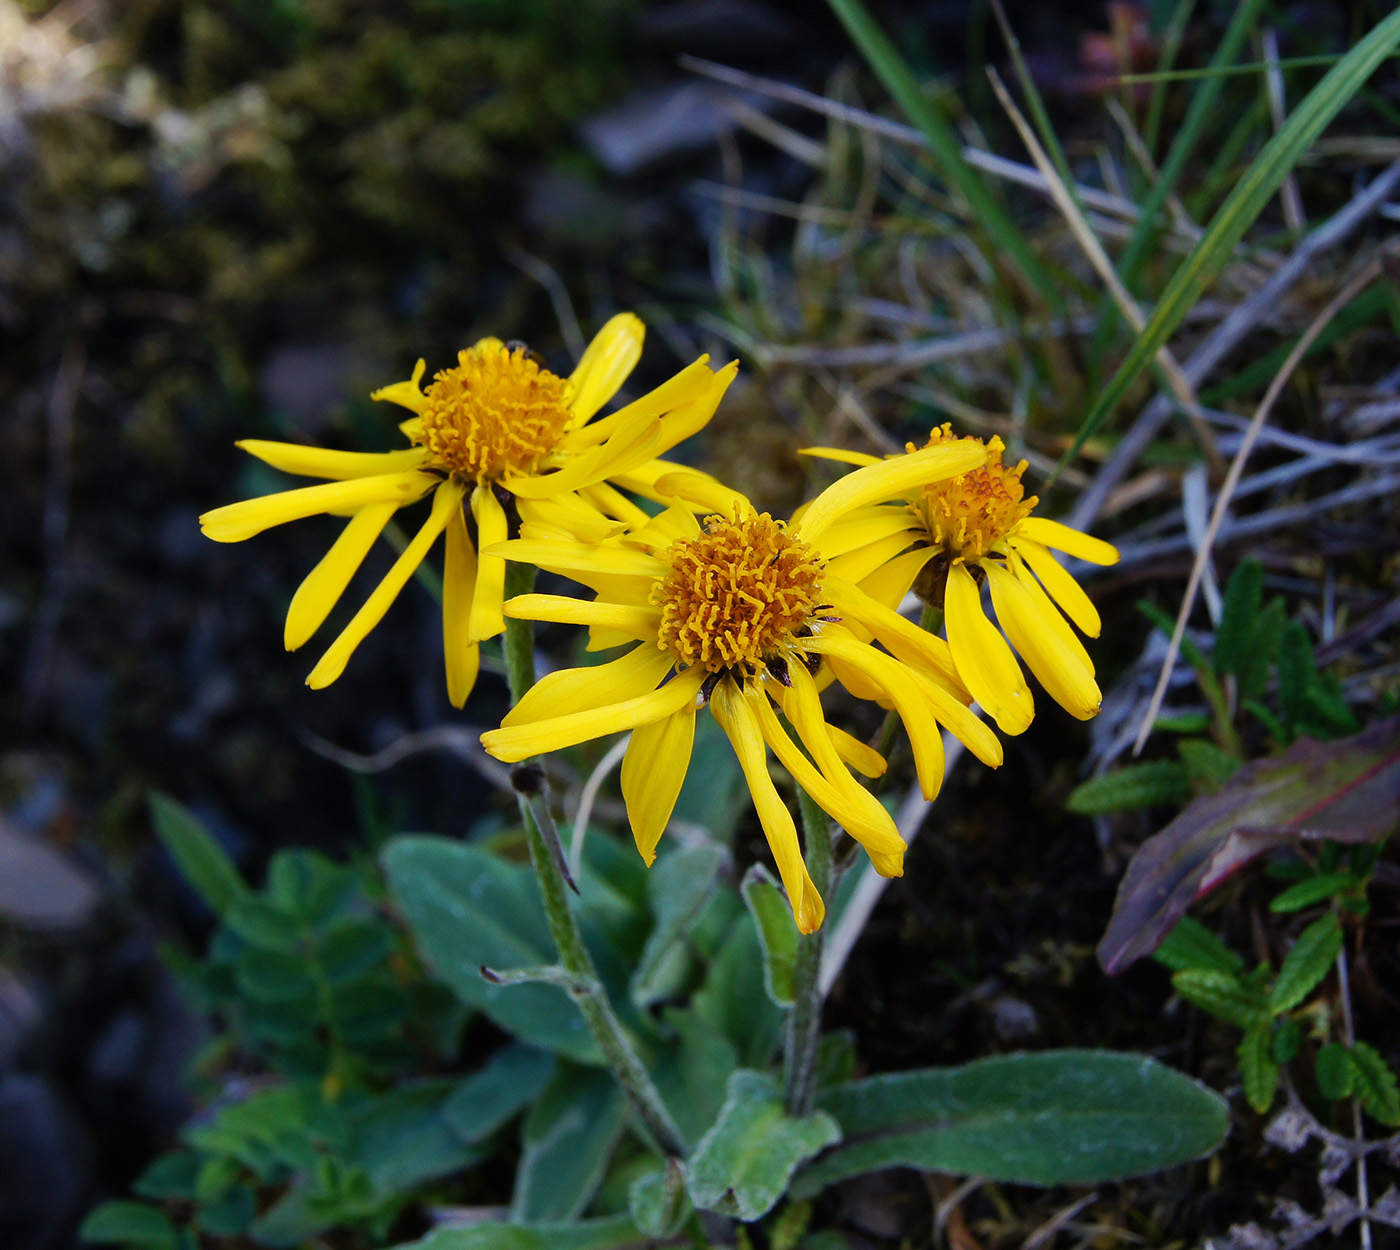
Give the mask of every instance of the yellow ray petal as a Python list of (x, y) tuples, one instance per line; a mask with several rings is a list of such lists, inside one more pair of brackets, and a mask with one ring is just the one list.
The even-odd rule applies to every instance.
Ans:
[(902, 530), (889, 534), (881, 540), (870, 543), (841, 557), (828, 566), (842, 579), (854, 584), (860, 582), (900, 555), (910, 544), (911, 536)]
[(613, 397), (639, 361), (645, 335), (645, 325), (634, 313), (626, 312), (613, 316), (592, 339), (569, 380), (572, 386), (573, 397), (569, 405), (574, 425), (581, 425), (588, 421)]
[(704, 428), (709, 422), (738, 371), (738, 361), (733, 361), (713, 373), (707, 393), (672, 410), (662, 418), (662, 433), (658, 453), (666, 452)]
[(646, 524), (650, 516), (624, 495), (606, 482), (601, 482), (579, 490), (578, 495), (587, 505), (609, 519), (615, 518), (629, 527), (637, 527)]
[(315, 515), (336, 511), (351, 513), (367, 505), (393, 501), (399, 507), (415, 501), (439, 483), (440, 478), (417, 472), (402, 472), (372, 477), (330, 482), (281, 492), (216, 508), (199, 517), (204, 536), (220, 542), (241, 541), (274, 526)]
[[(873, 599), (893, 609), (897, 609), (911, 589), (924, 567), (937, 553), (936, 549), (926, 547), (913, 550), (896, 557), (860, 581), (859, 588)], [(833, 571), (840, 575), (840, 569), (833, 566)]]
[[(815, 762), (816, 770), (794, 749), (793, 753), (809, 773), (818, 770), (820, 779), (831, 791), (825, 802), (822, 794), (807, 783), (811, 779), (799, 774), (802, 768), (779, 753), (779, 757), (818, 804), (865, 848), (881, 876), (902, 876), (905, 845), (889, 813), (872, 793), (853, 779), (832, 744), (814, 681), (805, 668), (795, 664), (790, 667), (791, 686), (787, 703), (794, 728)], [(791, 743), (763, 699), (772, 726), (790, 747)], [(768, 739), (778, 753), (779, 741)]]
[(673, 659), (669, 652), (643, 642), (618, 659), (599, 665), (560, 670), (548, 674), (535, 684), (504, 717), (502, 726), (523, 725), (628, 701), (658, 687), (673, 665)]
[(478, 551), (477, 572), (467, 624), (468, 640), (476, 642), (501, 634), (504, 629), (502, 602), (504, 596), (505, 560), (498, 556), (485, 554), (487, 549), (507, 540), (508, 525), (506, 515), (489, 484), (478, 484), (471, 494), (471, 508), (476, 522)]
[[(1043, 613), (1037, 610), (1037, 604), (1027, 589), (1012, 573), (989, 562), (986, 566), (999, 621), (1007, 636), (1052, 698), (1078, 719), (1085, 720), (1097, 714), (1101, 704), (1101, 695), (1090, 670)], [(1058, 611), (1045, 599), (1044, 606), (1058, 618)], [(1062, 617), (1059, 626), (1068, 631)]]
[(655, 418), (707, 395), (714, 374), (708, 365), (709, 355), (703, 355), (656, 388), (606, 417), (571, 431), (564, 444), (571, 452), (578, 452), (597, 445), (613, 437), (620, 428), (639, 419)]
[(1120, 558), (1117, 549), (1110, 544), (1052, 520), (1036, 517), (1026, 517), (1013, 531), (1013, 537), (1024, 537), (1097, 565), (1115, 565)]
[(440, 484), (435, 494), (430, 515), (365, 603), (331, 645), (305, 680), (312, 689), (324, 688), (340, 676), (353, 652), (384, 615), (401, 589), (425, 557), (433, 543), (446, 526), (453, 510), (461, 510), (462, 488), (456, 483), (449, 481)]
[(824, 459), (859, 466), (864, 466), (882, 463), (882, 457), (855, 451), (832, 447), (811, 447), (799, 449), (798, 454), (814, 458)]
[(673, 503), (658, 515), (649, 519), (646, 524), (626, 536), (622, 541), (644, 547), (654, 551), (662, 551), (677, 539), (692, 539), (700, 536), (702, 530), (693, 512), (683, 505)]
[(409, 471), (423, 464), (427, 454), (425, 448), (415, 447), (384, 453), (362, 453), (322, 449), (305, 445), (254, 439), (237, 441), (236, 446), (281, 471), (297, 475), (342, 480)]
[(621, 787), (636, 845), (647, 867), (654, 862), (657, 845), (668, 824), (689, 766), (694, 742), (696, 710), (691, 706), (661, 720), (634, 730), (621, 767)]
[(1003, 732), (1014, 735), (1025, 731), (1034, 717), (1034, 703), (1018, 663), (1006, 642), (983, 613), (978, 586), (963, 564), (950, 566), (945, 594), (945, 614), (947, 634), (953, 661), (964, 684), (977, 701)]
[(519, 563), (534, 564), (541, 568), (570, 575), (574, 572), (594, 572), (617, 576), (641, 577), (653, 580), (667, 576), (670, 567), (653, 556), (630, 548), (561, 541), (553, 542), (518, 539), (500, 543), (489, 548), (483, 547), (483, 553)]
[(513, 495), (525, 498), (545, 498), (580, 489), (625, 471), (646, 459), (660, 432), (659, 418), (640, 411), (603, 443), (569, 459), (554, 472), (503, 476), (502, 483)]
[(284, 645), (288, 651), (296, 650), (306, 642), (324, 622), (397, 507), (395, 502), (366, 505), (355, 514), (326, 554), (305, 578), (293, 596), (284, 627)]
[(371, 392), (370, 399), (392, 402), (410, 410), (420, 415), (426, 406), (426, 399), (421, 390), (420, 383), (426, 369), (426, 361), (420, 358), (415, 366), (410, 380), (389, 385)]
[(902, 507), (877, 504), (854, 510), (829, 526), (817, 545), (823, 557), (829, 560), (844, 556), (869, 544), (882, 541), (897, 533), (908, 533), (906, 544), (914, 539), (914, 521), (908, 510)]
[(713, 714), (733, 746), (794, 913), (795, 921), (800, 932), (811, 933), (821, 926), (825, 914), (825, 905), (807, 871), (791, 814), (775, 788), (768, 770), (766, 750), (757, 715), (747, 696), (739, 691), (730, 680), (722, 680), (716, 688), (710, 704)]
[(399, 430), (412, 441), (417, 442), (420, 436), (422, 427), (422, 417), (414, 417), (398, 423)]
[(634, 729), (675, 714), (693, 703), (706, 674), (701, 669), (690, 669), (660, 688), (619, 703), (527, 724), (503, 727), (483, 734), (481, 740), (488, 753), (505, 762), (514, 762), (607, 735)]
[(1009, 571), (1029, 597), (1036, 618), (1043, 620), (1046, 626), (1051, 629), (1092, 677), (1095, 671), (1093, 661), (1079, 637), (1019, 556), (1013, 550), (1009, 556)]
[(982, 466), (986, 460), (986, 449), (979, 443), (956, 439), (858, 469), (829, 486), (810, 505), (793, 528), (806, 542), (814, 542), (839, 517), (859, 507), (902, 497), (924, 484), (960, 475)]
[(627, 524), (603, 515), (575, 494), (566, 492), (556, 497), (541, 499), (515, 499), (521, 522), (521, 537), (559, 539), (584, 542), (600, 542), (625, 532)]
[[(826, 728), (828, 736), (839, 758), (847, 765), (863, 776), (874, 779), (883, 776), (887, 769), (887, 761), (874, 749), (837, 726), (827, 723)], [(774, 698), (788, 719), (792, 720), (793, 716), (789, 709), (790, 691), (777, 684), (767, 686), (770, 697)], [(816, 689), (823, 690), (835, 677), (831, 665), (827, 662), (813, 681)], [(871, 693), (880, 693), (872, 686)]]
[(660, 621), (660, 611), (654, 607), (581, 600), (570, 597), (546, 594), (528, 594), (515, 597), (505, 603), (503, 612), (510, 617), (550, 622), (598, 626), (623, 632), (630, 637), (655, 643)]
[(931, 674), (933, 678), (959, 696), (966, 691), (948, 645), (943, 640), (913, 624), (897, 612), (841, 579), (828, 576), (823, 583), (823, 593), (840, 615), (863, 626), (898, 658)]
[(1012, 538), (1009, 544), (1014, 553), (1023, 558), (1054, 600), (1086, 635), (1096, 638), (1100, 635), (1101, 621), (1097, 609), (1079, 584), (1047, 548), (1018, 534)]
[(469, 625), (477, 575), (477, 558), (466, 526), (463, 508), (459, 505), (450, 515), (446, 529), (446, 546), (442, 605), (445, 667), (450, 702), (457, 708), (463, 707), (477, 679), (480, 659), (480, 648), (470, 637)]
[(932, 800), (940, 789), (945, 769), (945, 756), (938, 724), (924, 683), (918, 681), (918, 675), (897, 661), (854, 639), (840, 637), (833, 632), (808, 641), (808, 649), (819, 652), (855, 670), (882, 690), (901, 718), (908, 734), (922, 791), (926, 799)]
[(731, 516), (733, 504), (737, 502), (746, 507), (750, 506), (745, 498), (706, 473), (672, 461), (657, 458), (611, 477), (615, 484), (637, 495), (668, 505), (678, 498), (694, 511), (719, 513), (724, 516)]

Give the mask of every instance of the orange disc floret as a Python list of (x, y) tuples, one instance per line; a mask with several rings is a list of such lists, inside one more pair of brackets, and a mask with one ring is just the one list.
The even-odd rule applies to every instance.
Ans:
[[(1012, 469), (1001, 463), (1005, 447), (1000, 437), (994, 436), (986, 443), (987, 460), (985, 466), (956, 477), (924, 486), (909, 503), (935, 546), (941, 546), (950, 556), (975, 563), (998, 546), (1033, 509), (1038, 502), (1038, 496), (1025, 497), (1021, 478), (1028, 465), (1024, 459)], [(932, 430), (927, 447), (955, 438), (950, 423)], [(981, 443), (981, 439), (965, 435), (965, 441)], [(906, 449), (912, 453), (916, 448), (910, 443)]]
[(657, 645), (671, 649), (681, 667), (700, 666), (713, 673), (740, 667), (755, 668), (783, 652), (820, 604), (822, 566), (813, 547), (788, 534), (783, 524), (767, 514), (743, 513), (737, 506), (731, 521), (714, 515), (706, 521), (706, 531), (697, 538), (676, 540), (661, 555), (672, 571), (652, 588), (651, 601), (662, 610)]
[(425, 405), (416, 440), (429, 450), (429, 466), (474, 481), (492, 480), (507, 472), (528, 473), (556, 446), (570, 424), (570, 382), (540, 367), (522, 344), (510, 347), (495, 339), (485, 339), (459, 353), (459, 366), (438, 372), (424, 393)]

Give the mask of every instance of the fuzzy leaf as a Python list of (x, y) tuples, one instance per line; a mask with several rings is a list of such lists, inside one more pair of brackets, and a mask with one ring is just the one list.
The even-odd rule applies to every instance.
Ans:
[(1376, 1049), (1365, 1042), (1357, 1041), (1349, 1052), (1354, 1074), (1354, 1092), (1367, 1112), (1379, 1122), (1389, 1126), (1400, 1124), (1400, 1092), (1395, 1075)]
[(1078, 814), (1095, 815), (1158, 806), (1175, 806), (1190, 799), (1192, 791), (1186, 767), (1174, 761), (1151, 761), (1127, 766), (1083, 782), (1074, 789), (1065, 801), (1067, 809)]
[(645, 1244), (646, 1240), (628, 1216), (611, 1216), (606, 1218), (555, 1224), (482, 1223), (465, 1228), (442, 1228), (430, 1233), (421, 1240), (400, 1245), (394, 1250), (613, 1250)]
[(1342, 946), (1343, 932), (1335, 914), (1328, 913), (1312, 923), (1302, 933), (1284, 960), (1272, 987), (1269, 1003), (1270, 1012), (1277, 1014), (1291, 1010), (1298, 1005), (1329, 972)]
[(1319, 1049), (1315, 1062), (1315, 1074), (1319, 1091), (1328, 1100), (1337, 1100), (1348, 1097), (1353, 1093), (1357, 1073), (1347, 1047), (1340, 1043), (1331, 1043)]
[(770, 1076), (751, 1070), (738, 1070), (729, 1078), (726, 1101), (716, 1122), (698, 1144), (685, 1169), (690, 1196), (695, 1206), (752, 1221), (764, 1216), (784, 1195), (797, 1166), (840, 1139), (840, 1130), (831, 1115), (820, 1111), (800, 1119), (786, 1113), (779, 1088)]
[(499, 1050), (479, 1071), (464, 1079), (444, 1105), (443, 1112), (446, 1122), (463, 1142), (471, 1144), (479, 1143), (506, 1123), (537, 1097), (555, 1073), (555, 1058), (548, 1053), (516, 1043)]
[(692, 1208), (687, 1196), (683, 1168), (678, 1160), (668, 1157), (661, 1169), (643, 1174), (630, 1185), (628, 1195), (629, 1214), (637, 1227), (650, 1238), (664, 1239), (674, 1236)]
[(1269, 1109), (1277, 1092), (1280, 1070), (1272, 1055), (1271, 1030), (1266, 1022), (1249, 1028), (1245, 1033), (1237, 1049), (1246, 1100), (1253, 1109), (1262, 1114)]
[(1187, 969), (1206, 969), (1229, 975), (1239, 972), (1244, 967), (1244, 960), (1227, 946), (1222, 940), (1194, 918), (1187, 916), (1178, 923), (1154, 954), (1154, 958), (1175, 972)]
[(794, 1000), (794, 977), (798, 936), (789, 905), (766, 870), (756, 863), (746, 872), (742, 885), (742, 895), (756, 925), (763, 951), (764, 986), (772, 1003), (781, 1008), (791, 1007)]
[(1185, 999), (1201, 1009), (1239, 1027), (1248, 1029), (1268, 1022), (1269, 1015), (1262, 997), (1234, 975), (1207, 969), (1192, 969), (1182, 970), (1172, 976), (1173, 988)]
[(1036, 1185), (1089, 1184), (1157, 1171), (1205, 1155), (1216, 1148), (1229, 1127), (1225, 1101), (1204, 1086), (1147, 1057), (1101, 1050), (1068, 1050), (998, 1056), (957, 1067), (880, 1075), (833, 1088), (820, 1099), (821, 1106), (835, 1117), (846, 1140), (799, 1175), (792, 1196), (809, 1198), (834, 1181), (877, 1169), (902, 1166)]
[(719, 844), (706, 841), (664, 853), (653, 866), (647, 883), (655, 922), (632, 977), (630, 990), (633, 1002), (642, 1010), (672, 995), (665, 971), (670, 961), (679, 953), (683, 959), (686, 940), (713, 895), (721, 872), (729, 862), (728, 851)]
[(1260, 854), (1295, 838), (1356, 843), (1383, 841), (1400, 823), (1400, 717), (1394, 717), (1352, 737), (1326, 743), (1304, 738), (1279, 757), (1257, 761), (1243, 767), (1217, 794), (1196, 799), (1174, 821), (1140, 847), (1125, 872), (1108, 929), (1097, 950), (1102, 966), (1113, 975), (1156, 948), (1194, 900)]

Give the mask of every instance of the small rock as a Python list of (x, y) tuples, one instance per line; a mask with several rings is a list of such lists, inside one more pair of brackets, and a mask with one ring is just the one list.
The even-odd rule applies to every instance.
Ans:
[(59, 932), (76, 930), (90, 918), (99, 901), (99, 890), (95, 881), (47, 844), (22, 834), (6, 824), (0, 823), (0, 919), (23, 927)]
[[(689, 82), (648, 89), (632, 96), (618, 106), (583, 123), (580, 136), (592, 153), (611, 173), (626, 177), (670, 159), (710, 147), (735, 127), (725, 100), (734, 94), (702, 83)], [(745, 97), (747, 103), (766, 111), (772, 103), (759, 96)]]

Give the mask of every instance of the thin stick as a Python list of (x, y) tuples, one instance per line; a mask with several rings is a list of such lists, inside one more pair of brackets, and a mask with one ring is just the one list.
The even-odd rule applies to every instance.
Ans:
[(577, 361), (584, 354), (586, 343), (566, 287), (556, 270), (542, 259), (511, 243), (505, 243), (504, 250), (507, 258), (520, 269), (544, 288), (550, 299), (568, 350)]
[[(1362, 1114), (1359, 1100), (1353, 1096), (1352, 1103), (1354, 1133), (1358, 1147), (1356, 1154), (1357, 1201), (1359, 1212), (1361, 1250), (1371, 1250), (1372, 1240), (1370, 1221), (1368, 1217), (1369, 1191)], [(1344, 942), (1338, 952), (1336, 962), (1345, 1041), (1348, 1048), (1354, 1048), (1356, 1041), (1353, 1008), (1350, 994), (1348, 962)]]
[(598, 792), (604, 780), (621, 761), (631, 740), (631, 733), (625, 735), (608, 750), (589, 776), (582, 790), (571, 836), (568, 858), (570, 869), (576, 879), (581, 873), (581, 860), (584, 840)]
[(1202, 543), (1196, 555), (1159, 678), (1134, 746), (1134, 756), (1140, 753), (1161, 708), (1167, 685), (1179, 651), (1182, 636), (1215, 541), (1249, 455), (1271, 410), (1297, 366), (1313, 343), (1343, 307), (1374, 281), (1381, 274), (1381, 260), (1373, 260), (1332, 299), (1299, 339), (1271, 383), (1242, 440), (1217, 499)]
[[(1262, 31), (1262, 41), (1266, 68), (1265, 81), (1272, 122), (1276, 132), (1282, 129), (1288, 119), (1283, 77), (1280, 66), (1276, 31), (1270, 26)], [(1306, 219), (1295, 171), (1290, 169), (1280, 188), (1280, 197), (1288, 229), (1296, 239), (1306, 231)]]

